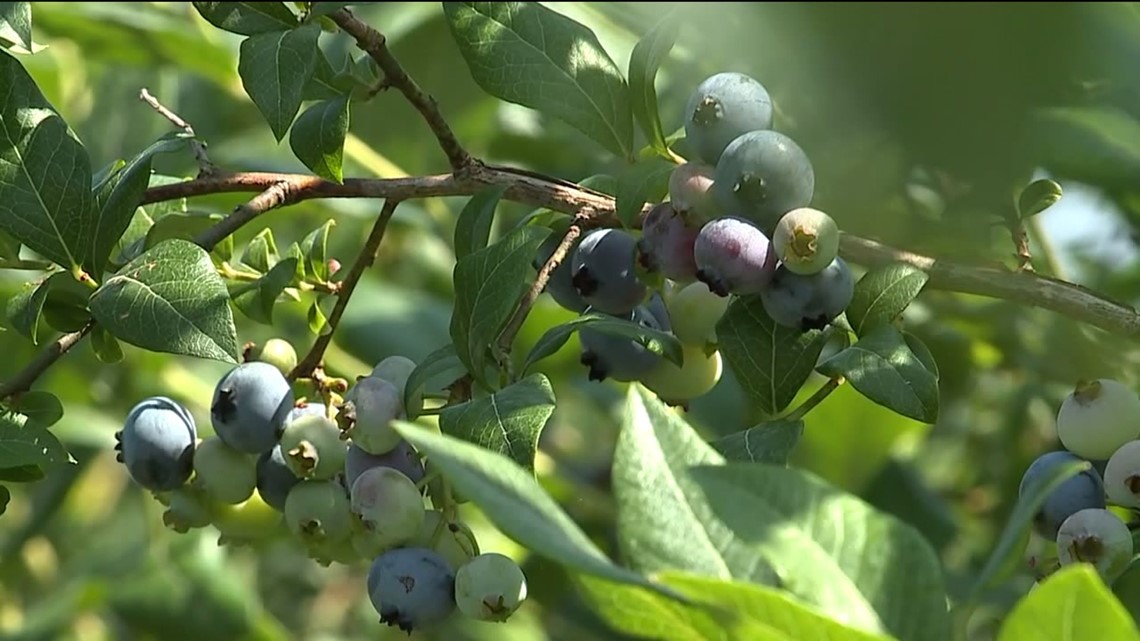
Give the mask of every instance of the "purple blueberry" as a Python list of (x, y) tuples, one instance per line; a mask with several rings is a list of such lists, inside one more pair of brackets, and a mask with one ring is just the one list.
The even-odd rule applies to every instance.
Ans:
[(181, 405), (167, 397), (156, 396), (144, 400), (134, 406), (127, 416), (123, 429), (115, 434), (116, 440), (117, 460), (124, 464), (130, 477), (139, 485), (148, 490), (159, 492), (171, 491), (183, 486), (189, 479), (193, 470), (193, 459), (197, 435), (195, 422), (189, 412)]
[(714, 196), (723, 210), (756, 222), (767, 233), (771, 233), (780, 219), (786, 212), (810, 205), (814, 191), (814, 170), (806, 154), (792, 138), (774, 131), (752, 131), (737, 138), (726, 148), (716, 167), (713, 189)]
[(854, 277), (844, 260), (837, 257), (823, 270), (810, 276), (793, 273), (782, 265), (775, 272), (768, 287), (761, 292), (762, 303), (771, 318), (781, 325), (803, 330), (822, 329), (842, 313), (850, 303), (854, 292)]
[(424, 465), (418, 454), (410, 444), (402, 440), (394, 449), (384, 454), (378, 455), (371, 454), (353, 444), (348, 449), (345, 464), (345, 476), (346, 486), (351, 488), (356, 479), (364, 472), (375, 467), (389, 467), (400, 471), (414, 483), (419, 483), (425, 475)]
[(637, 243), (639, 263), (650, 272), (658, 272), (666, 277), (677, 281), (690, 282), (695, 279), (697, 269), (693, 254), (693, 247), (698, 231), (687, 226), (683, 217), (676, 211), (671, 203), (661, 203), (652, 208), (643, 222), (641, 239)]
[(220, 439), (235, 450), (250, 454), (260, 454), (273, 448), (283, 430), (286, 420), (294, 406), (294, 395), (290, 384), (276, 367), (267, 363), (255, 361), (240, 364), (224, 376), (216, 387), (211, 406), (211, 419), (215, 432)]
[[(634, 340), (593, 330), (586, 326), (579, 333), (582, 350), (580, 362), (589, 368), (588, 379), (601, 382), (607, 378), (628, 383), (637, 380), (655, 366), (662, 358)], [(624, 318), (651, 329), (667, 332), (671, 330), (668, 314), (660, 295), (655, 294), (647, 305), (638, 306), (633, 312)]]
[(380, 615), (380, 621), (390, 626), (398, 626), (402, 631), (410, 632), (441, 622), (455, 610), (454, 589), (455, 575), (448, 563), (442, 556), (432, 550), (424, 548), (397, 548), (384, 553), (375, 559), (369, 571), (366, 582), (368, 593), (373, 606)]
[(585, 302), (596, 311), (616, 315), (629, 314), (645, 297), (648, 288), (637, 278), (635, 260), (637, 241), (630, 233), (615, 229), (599, 229), (591, 232), (584, 237), (575, 251), (571, 265), (572, 284)]
[(768, 237), (760, 229), (750, 222), (739, 218), (720, 218), (705, 224), (698, 233), (694, 246), (694, 255), (697, 268), (697, 279), (706, 284), (711, 291), (719, 296), (757, 294), (766, 287), (776, 268), (777, 262)]
[[(1066, 480), (1049, 495), (1034, 518), (1034, 529), (1043, 537), (1050, 540), (1056, 539), (1061, 525), (1071, 516), (1082, 510), (1093, 508), (1102, 509), (1106, 507), (1105, 489), (1102, 477), (1095, 470), (1090, 468)], [(1058, 465), (1084, 460), (1068, 451), (1053, 451), (1041, 455), (1026, 469), (1019, 486), (1019, 496), (1023, 495), (1034, 479), (1042, 476)]]
[[(545, 291), (549, 293), (559, 305), (568, 310), (579, 313), (585, 310), (587, 305), (573, 285), (571, 263), (577, 243), (575, 243), (550, 275)], [(533, 267), (539, 271), (561, 243), (563, 235), (559, 233), (554, 233), (540, 246)]]
[(772, 126), (773, 110), (770, 97), (766, 89), (756, 80), (744, 74), (732, 72), (716, 74), (702, 81), (690, 97), (686, 107), (686, 115), (684, 125), (686, 137), (699, 157), (707, 163), (716, 164), (728, 145), (739, 136), (747, 132), (768, 129)]

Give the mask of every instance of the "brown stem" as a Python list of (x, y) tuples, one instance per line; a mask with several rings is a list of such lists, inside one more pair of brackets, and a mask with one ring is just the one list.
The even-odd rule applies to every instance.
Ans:
[(217, 173), (217, 168), (210, 160), (207, 153), (205, 143), (197, 139), (193, 127), (177, 114), (165, 106), (144, 87), (140, 92), (139, 97), (163, 117), (190, 136), (190, 144), (199, 168), (199, 177), (207, 177)]
[(386, 37), (370, 26), (354, 17), (346, 8), (329, 15), (337, 25), (356, 40), (359, 48), (367, 52), (385, 74), (385, 85), (397, 88), (419, 112), (432, 131), (445, 154), (453, 171), (460, 174), (476, 163), (462, 146), (440, 112), (437, 102), (428, 94), (409, 76), (387, 47)]
[(336, 328), (364, 271), (373, 264), (388, 224), (400, 201), (390, 198), (385, 203), (365, 243), (341, 284), (336, 303), (328, 319), (326, 329), (318, 336), (311, 349), (289, 375), (290, 380), (308, 377), (320, 366), (324, 353), (331, 341)]
[(280, 177), (248, 202), (237, 207), (229, 216), (204, 231), (195, 238), (196, 243), (208, 252), (217, 244), (260, 215), (272, 209), (297, 201), (296, 194), (309, 187), (314, 183), (322, 181), (317, 177), (299, 175), (289, 175)]
[(36, 358), (12, 378), (0, 384), (0, 400), (5, 400), (14, 395), (29, 390), (37, 379), (60, 358), (76, 345), (94, 329), (95, 321), (90, 321), (82, 329), (61, 336), (39, 353)]

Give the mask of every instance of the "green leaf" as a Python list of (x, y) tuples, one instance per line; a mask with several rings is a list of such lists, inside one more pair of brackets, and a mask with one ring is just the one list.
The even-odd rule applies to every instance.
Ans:
[(5, 486), (0, 486), (0, 515), (4, 514), (11, 497), (10, 492)]
[(1063, 568), (1043, 581), (1016, 605), (1002, 625), (996, 641), (1136, 641), (1140, 636), (1140, 631), (1124, 607), (1109, 590), (1091, 565), (1075, 564)]
[(1085, 107), (1063, 107), (1040, 109), (1034, 113), (1030, 122), (1031, 132), (1029, 138), (1035, 148), (1038, 162), (1053, 174), (1104, 187), (1117, 188), (1133, 188), (1140, 168), (1140, 120), (1118, 107)]
[[(0, 468), (0, 481), (14, 483), (29, 483), (41, 480), (46, 476), (44, 471), (39, 466), (33, 465), (25, 465), (7, 468)], [(3, 492), (4, 488), (0, 485), (0, 503), (3, 502)]]
[(265, 228), (254, 237), (247, 245), (241, 257), (240, 262), (262, 273), (267, 272), (279, 259), (278, 251), (276, 246), (271, 228)]
[(804, 421), (775, 420), (757, 425), (751, 428), (722, 437), (712, 444), (728, 461), (742, 461), (780, 465), (786, 465), (791, 454), (804, 432)]
[(315, 335), (321, 335), (327, 326), (327, 318), (318, 301), (314, 300), (309, 307), (307, 313), (307, 322), (309, 331)]
[(458, 217), (454, 234), (454, 249), (457, 260), (486, 247), (488, 244), (493, 223), (495, 211), (507, 187), (503, 185), (493, 185), (482, 190), (470, 198)]
[(314, 71), (305, 87), (303, 94), (303, 101), (333, 101), (340, 98), (349, 96), (357, 84), (352, 78), (334, 70), (323, 51), (318, 49)]
[(312, 277), (318, 282), (327, 282), (329, 275), (329, 268), (327, 254), (328, 237), (331, 229), (337, 223), (331, 218), (318, 228), (309, 233), (302, 241), (300, 245), (301, 253), (305, 260), (304, 266), (304, 273)]
[(1021, 494), (994, 548), (982, 569), (975, 579), (970, 591), (970, 601), (979, 598), (985, 589), (991, 587), (1019, 564), (1026, 540), (1031, 530), (1034, 518), (1048, 497), (1067, 480), (1092, 467), (1090, 463), (1083, 461), (1075, 461), (1051, 466), (1045, 472), (1032, 477)]
[(760, 410), (769, 415), (782, 411), (790, 404), (815, 367), (821, 351), (826, 341), (826, 333), (815, 330), (804, 332), (776, 324), (764, 309), (759, 296), (735, 297), (716, 327), (716, 333), (720, 350), (748, 397), (757, 404)]
[(33, 47), (32, 40), (32, 15), (30, 2), (0, 2), (0, 40), (6, 40), (13, 43), (22, 45), (26, 50), (31, 51)]
[(230, 32), (250, 36), (262, 33), (292, 29), (298, 25), (298, 19), (283, 2), (192, 2), (195, 8), (202, 17), (215, 26)]
[(904, 331), (902, 333), (905, 341), (908, 347), (925, 368), (931, 373), (936, 381), (940, 379), (940, 373), (935, 358), (925, 343), (916, 335)]
[(420, 361), (409, 376), (405, 385), (404, 406), (408, 412), (409, 421), (417, 418), (420, 409), (413, 401), (429, 380), (450, 370), (462, 370), (463, 366), (456, 353), (454, 345), (449, 344), (434, 351)]
[(39, 345), (39, 333), (43, 308), (51, 285), (51, 277), (35, 282), (27, 283), (18, 292), (9, 299), (6, 305), (6, 316), (11, 327), (30, 340), (35, 345)]
[(1062, 198), (1063, 192), (1061, 184), (1049, 179), (1039, 179), (1026, 186), (1019, 195), (1018, 202), (1018, 208), (1019, 216), (1023, 219), (1029, 218), (1043, 212), (1055, 204)]
[(172, 213), (159, 218), (147, 231), (144, 243), (144, 251), (154, 247), (164, 241), (174, 239), (191, 241), (199, 234), (223, 219), (225, 215), (200, 212), (188, 212), (184, 213)]
[(131, 262), (109, 279), (90, 297), (90, 310), (95, 319), (117, 338), (133, 345), (156, 352), (181, 354), (236, 363), (238, 352), (236, 333), (225, 284), (218, 275), (207, 253), (198, 246), (183, 240), (168, 240), (154, 247)]
[(20, 394), (11, 405), (11, 409), (25, 416), (27, 420), (25, 428), (48, 428), (56, 424), (63, 416), (63, 407), (59, 399), (52, 393), (42, 390), (32, 390)]
[(0, 258), (11, 261), (15, 261), (20, 259), (20, 253), (21, 243), (0, 229)]
[(343, 182), (343, 154), (345, 139), (349, 126), (349, 102), (347, 97), (340, 97), (315, 103), (306, 109), (297, 119), (290, 133), (290, 146), (293, 152), (302, 163), (320, 177), (339, 183)]
[(737, 578), (770, 584), (774, 577), (771, 569), (757, 550), (735, 539), (731, 530), (715, 519), (701, 488), (685, 473), (689, 466), (703, 464), (724, 464), (724, 459), (693, 430), (680, 416), (639, 385), (631, 385), (628, 390), (624, 420), (614, 454), (612, 484), (618, 511), (617, 523), (619, 542), (624, 555), (635, 569), (644, 572), (681, 569), (719, 578)]
[(92, 331), (91, 336), (91, 342), (92, 348), (99, 360), (104, 363), (113, 364), (120, 362), (123, 358), (123, 354), (122, 349), (117, 339), (102, 327), (97, 325)]
[(651, 352), (662, 356), (681, 367), (683, 360), (683, 350), (680, 342), (673, 334), (652, 329), (631, 321), (599, 313), (588, 313), (547, 330), (539, 339), (528, 354), (523, 366), (523, 371), (527, 370), (540, 360), (554, 354), (567, 342), (574, 332), (585, 328), (605, 334), (632, 339)]
[[(784, 589), (820, 608), (824, 613), (842, 623), (875, 634), (888, 633), (903, 641), (944, 641), (951, 636), (939, 559), (919, 532), (894, 517), (878, 512), (855, 496), (845, 494), (802, 470), (755, 463), (732, 463), (722, 466), (691, 467), (689, 472), (702, 489), (716, 519), (732, 530), (737, 544), (753, 546), (776, 569)], [(907, 607), (899, 607), (900, 598)]]
[(44, 427), (31, 424), (25, 416), (12, 412), (0, 413), (0, 468), (10, 468), (34, 465), (46, 470), (68, 463), (70, 458), (66, 450), (54, 435)]
[(86, 305), (92, 290), (66, 272), (58, 272), (49, 277), (50, 283), (47, 288), (47, 294), (42, 311), (42, 319), (49, 327), (62, 332), (78, 331), (92, 319)]
[(882, 325), (866, 334), (851, 346), (833, 356), (819, 366), (819, 372), (832, 378), (843, 376), (863, 395), (874, 402), (904, 416), (928, 423), (937, 422), (939, 410), (939, 392), (937, 379), (911, 351), (901, 333), (892, 326)]
[(304, 90), (315, 68), (321, 30), (319, 24), (311, 23), (301, 27), (286, 31), (274, 31), (252, 35), (240, 44), (238, 71), (245, 90), (266, 119), (277, 140), (283, 139), (299, 109)]
[(80, 267), (87, 258), (95, 222), (91, 206), (91, 169), (87, 152), (65, 122), (43, 96), (34, 82), (16, 59), (5, 53), (0, 54), (0, 112), (0, 228), (42, 256), (66, 268)]
[(452, 33), (476, 83), (492, 96), (558, 117), (621, 157), (631, 159), (633, 152), (633, 126), (629, 90), (619, 70), (590, 29), (536, 2), (444, 2), (444, 10)]
[[(1118, 578), (1113, 581), (1111, 586), (1113, 593), (1121, 603), (1128, 611), (1134, 622), (1140, 623), (1140, 559), (1135, 558)], [(1134, 531), (1134, 549), (1136, 548), (1135, 543), (1136, 534)]]
[(892, 263), (875, 268), (865, 274), (855, 286), (853, 298), (846, 311), (846, 316), (850, 325), (858, 336), (863, 336), (867, 333), (882, 326), (891, 324), (919, 294), (929, 278), (925, 272), (913, 266), (902, 263)]
[(153, 155), (170, 152), (185, 146), (188, 139), (183, 133), (170, 133), (156, 141), (136, 156), (119, 171), (109, 176), (107, 180), (96, 185), (93, 191), (94, 210), (97, 215), (88, 268), (89, 272), (97, 275), (102, 274), (112, 251), (127, 229), (150, 183)]
[(651, 158), (626, 168), (619, 174), (615, 200), (615, 214), (625, 227), (633, 227), (646, 202), (656, 203), (663, 200), (668, 191), (668, 180), (676, 164), (657, 158)]
[(273, 325), (273, 312), (278, 298), (290, 284), (293, 279), (296, 268), (296, 258), (289, 257), (276, 263), (269, 271), (253, 282), (244, 283), (231, 294), (234, 304), (245, 316), (257, 322), (268, 325)]
[(456, 347), (456, 353), (476, 381), (486, 385), (484, 370), (488, 347), (496, 339), (514, 310), (538, 247), (548, 234), (548, 229), (536, 227), (522, 227), (514, 230), (497, 243), (472, 253), (458, 261), (454, 269), (455, 301), (450, 327), (450, 334)]
[(657, 98), (654, 83), (657, 70), (670, 52), (679, 34), (680, 28), (680, 14), (672, 10), (638, 41), (631, 54), (628, 73), (633, 113), (651, 145), (659, 154), (668, 157), (669, 152), (658, 111)]
[(555, 409), (555, 396), (549, 380), (541, 374), (534, 374), (490, 395), (447, 407), (439, 414), (440, 431), (509, 457), (525, 469), (533, 470), (539, 435)]
[(443, 476), (475, 503), (497, 529), (532, 552), (559, 563), (575, 571), (620, 582), (643, 586), (672, 595), (643, 576), (614, 564), (558, 505), (535, 479), (533, 474), (502, 455), (456, 438), (430, 432), (422, 426), (396, 421), (393, 426), (418, 451), (426, 455), (442, 472)]
[(343, 8), (351, 6), (364, 6), (376, 4), (375, 2), (312, 2), (310, 11), (312, 16), (320, 16), (329, 15)]

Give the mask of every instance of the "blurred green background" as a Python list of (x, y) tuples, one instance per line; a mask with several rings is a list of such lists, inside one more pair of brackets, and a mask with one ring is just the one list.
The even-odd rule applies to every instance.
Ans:
[[(1036, 268), (1137, 303), (1140, 292), (1135, 226), (1140, 220), (1140, 16), (1135, 3), (614, 3), (547, 3), (591, 27), (623, 70), (633, 44), (668, 7), (684, 13), (685, 30), (657, 82), (665, 129), (678, 129), (686, 96), (703, 77), (724, 69), (749, 73), (768, 86), (778, 106), (777, 126), (803, 144), (818, 174), (815, 205), (831, 213), (845, 230), (903, 247), (968, 262), (1011, 264), (1012, 245), (1002, 222), (1028, 178), (1048, 172), (1072, 195), (1030, 223)], [(102, 366), (85, 343), (36, 384), (62, 398), (67, 416), (54, 428), (78, 462), (38, 483), (12, 486), (13, 499), (0, 523), (0, 638), (7, 640), (193, 639), (340, 640), (403, 638), (403, 634), (378, 625), (363, 589), (364, 566), (321, 568), (285, 540), (258, 549), (219, 547), (212, 528), (181, 536), (162, 529), (160, 505), (130, 483), (112, 454), (113, 435), (129, 407), (146, 395), (167, 394), (185, 403), (206, 429), (209, 394), (226, 365), (126, 348), (124, 362)], [(926, 535), (945, 563), (951, 595), (959, 595), (986, 555), (1011, 508), (1022, 471), (1039, 452), (1057, 447), (1052, 421), (1060, 401), (1079, 377), (1110, 377), (1140, 386), (1140, 350), (1135, 342), (1106, 335), (1040, 310), (930, 290), (907, 312), (906, 327), (927, 342), (939, 363), (943, 407), (938, 425), (921, 425), (873, 405), (845, 386), (812, 413), (793, 461), (911, 523)], [(186, 3), (34, 3), (35, 39), (48, 48), (20, 60), (85, 143), (96, 167), (131, 156), (170, 127), (137, 98), (143, 86), (192, 123), (217, 164), (232, 170), (305, 171), (285, 144), (277, 145), (235, 73), (240, 37), (214, 29)], [(490, 98), (472, 82), (436, 3), (388, 3), (360, 7), (357, 14), (384, 32), (409, 73), (434, 96), (464, 144), (477, 156), (574, 180), (620, 170), (620, 162), (565, 124)], [(402, 204), (376, 263), (353, 299), (328, 359), (333, 372), (351, 378), (392, 353), (418, 359), (448, 342), (452, 271), (451, 235), (462, 198)], [(615, 554), (608, 468), (624, 389), (587, 382), (573, 341), (539, 368), (553, 380), (559, 405), (542, 438), (538, 468), (542, 482), (603, 548)], [(483, 547), (524, 561), (532, 600), (506, 625), (469, 623), (416, 638), (523, 641), (623, 638), (607, 631), (575, 594), (566, 574), (496, 534), (470, 505), (464, 509)], [(354, 103), (345, 175), (385, 177), (445, 172), (447, 164), (422, 122), (400, 95), (389, 91), (366, 103)], [(266, 216), (237, 235), (238, 247), (269, 224), (282, 248), (333, 218), (330, 253), (346, 264), (354, 257), (380, 204), (366, 201), (310, 201)], [(743, 429), (761, 420), (728, 373), (713, 392), (693, 403), (688, 418), (710, 437)], [(311, 342), (302, 305), (281, 304), (274, 328), (238, 316), (240, 341), (285, 336), (304, 350)], [(978, 612), (974, 637), (991, 638), (995, 623), (1033, 580), (1027, 568)], [(12, 375), (36, 350), (15, 332), (0, 332), (0, 378)], [(547, 328), (571, 317), (544, 296), (520, 335), (528, 346)], [(171, 175), (193, 175), (192, 157), (158, 156), (156, 170)], [(191, 200), (192, 211), (227, 212), (241, 197), (221, 196)], [(335, 62), (356, 48), (342, 35), (324, 34), (321, 45)], [(7, 299), (32, 273), (0, 273), (0, 295)], [(502, 206), (499, 228), (529, 212), (518, 205)]]

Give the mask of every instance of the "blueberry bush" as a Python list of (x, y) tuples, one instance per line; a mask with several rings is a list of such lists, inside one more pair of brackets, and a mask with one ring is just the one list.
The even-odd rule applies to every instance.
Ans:
[(0, 636), (5, 639), (315, 639), (783, 641), (1140, 640), (1140, 312), (1140, 260), (1059, 249), (1043, 222), (1068, 189), (1086, 199), (1061, 225), (1075, 231), (1101, 226), (1134, 251), (1140, 214), (1140, 28), (1134, 3), (899, 5), (788, 3), (2, 3), (0, 10), (0, 288), (5, 299), (0, 372)]

